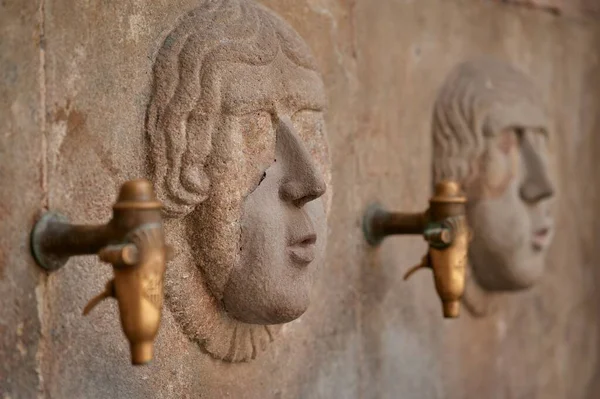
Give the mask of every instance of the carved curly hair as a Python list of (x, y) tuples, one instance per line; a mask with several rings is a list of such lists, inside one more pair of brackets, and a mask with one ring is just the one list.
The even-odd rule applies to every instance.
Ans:
[(163, 201), (165, 214), (169, 217), (180, 217), (186, 215), (207, 198), (211, 182), (205, 170), (205, 165), (212, 148), (212, 138), (220, 106), (218, 74), (219, 66), (226, 62), (254, 65), (269, 65), (281, 50), (296, 65), (315, 71), (317, 67), (307, 46), (291, 28), (276, 15), (264, 7), (249, 0), (205, 0), (198, 7), (187, 13), (165, 40), (155, 60), (153, 89), (146, 117), (146, 131), (150, 150), (147, 164), (152, 173), (158, 197)]
[(485, 138), (496, 135), (505, 128), (513, 126), (532, 126), (546, 128), (547, 122), (543, 102), (532, 82), (525, 74), (505, 62), (488, 58), (482, 58), (461, 63), (452, 70), (440, 89), (434, 106), (432, 122), (433, 148), (433, 170), (434, 184), (445, 179), (453, 179), (464, 185), (476, 172), (476, 162), (484, 150)]

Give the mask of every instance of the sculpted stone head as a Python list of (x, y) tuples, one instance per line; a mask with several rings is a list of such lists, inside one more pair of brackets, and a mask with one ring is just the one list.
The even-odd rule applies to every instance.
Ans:
[(554, 192), (551, 174), (548, 165), (548, 125), (542, 101), (531, 81), (521, 72), (506, 63), (490, 59), (480, 59), (459, 64), (449, 75), (438, 94), (433, 113), (433, 136), (434, 144), (433, 165), (435, 182), (447, 178), (458, 180), (469, 197), (467, 216), (474, 234), (469, 251), (469, 259), (473, 275), (478, 285), (489, 291), (507, 291), (525, 289), (535, 283), (543, 273), (545, 255), (553, 235), (553, 218), (550, 207)]
[(179, 255), (169, 266), (166, 283), (167, 303), (185, 333), (214, 357), (231, 361), (253, 359), (273, 338), (278, 325), (296, 319), (308, 309), (314, 275), (325, 256), (330, 168), (323, 113), (326, 102), (323, 83), (307, 45), (289, 25), (263, 6), (248, 0), (207, 0), (184, 16), (164, 41), (155, 61), (153, 90), (147, 114), (147, 134), (149, 146), (149, 162), (158, 195), (165, 205), (167, 235), (176, 243)]

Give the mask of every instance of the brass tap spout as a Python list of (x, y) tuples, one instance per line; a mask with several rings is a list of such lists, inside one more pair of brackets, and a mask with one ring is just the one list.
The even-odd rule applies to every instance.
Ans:
[(31, 246), (34, 258), (41, 267), (49, 271), (57, 270), (66, 264), (70, 256), (97, 254), (102, 261), (112, 264), (115, 277), (107, 283), (104, 291), (90, 301), (83, 311), (84, 315), (89, 313), (93, 307), (106, 298), (113, 297), (118, 300), (122, 328), (130, 343), (132, 364), (137, 365), (148, 363), (153, 358), (153, 343), (159, 328), (162, 310), (164, 276), (167, 262), (171, 256), (171, 248), (165, 244), (161, 213), (162, 204), (156, 199), (151, 183), (146, 180), (133, 180), (122, 184), (117, 201), (113, 207), (113, 217), (107, 224), (92, 226), (70, 224), (64, 216), (51, 212), (44, 214), (34, 227), (31, 236)]
[(368, 208), (363, 220), (363, 232), (368, 243), (373, 246), (379, 245), (385, 237), (392, 235), (421, 234), (429, 244), (428, 251), (419, 264), (408, 270), (404, 277), (406, 281), (414, 272), (422, 268), (432, 268), (436, 290), (442, 302), (443, 314), (446, 318), (457, 318), (460, 310), (460, 300), (464, 292), (466, 265), (468, 250), (471, 234), (466, 221), (466, 198), (461, 193), (460, 186), (454, 181), (442, 181), (436, 185), (434, 195), (430, 200), (430, 205), (427, 211), (420, 213), (403, 213), (387, 211), (377, 204), (372, 205)]

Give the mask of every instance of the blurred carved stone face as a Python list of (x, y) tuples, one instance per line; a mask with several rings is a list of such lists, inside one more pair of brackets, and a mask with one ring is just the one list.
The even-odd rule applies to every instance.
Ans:
[[(242, 205), (240, 251), (223, 293), (223, 303), (229, 315), (240, 321), (255, 324), (278, 324), (294, 320), (305, 312), (310, 302), (310, 292), (315, 271), (324, 259), (327, 231), (325, 205), (322, 196), (327, 191), (323, 168), (328, 158), (323, 119), (324, 94), (322, 81), (317, 73), (297, 66), (280, 53), (272, 64), (265, 66), (230, 65), (222, 75), (222, 94), (223, 112), (237, 120), (246, 144), (245, 155), (253, 159), (249, 164), (252, 183)], [(254, 146), (253, 137), (265, 145)]]
[(523, 127), (513, 127), (505, 129), (494, 136), (486, 139), (485, 150), (479, 161), (479, 174), (475, 179), (467, 184), (467, 192), (471, 201), (468, 208), (468, 218), (474, 233), (469, 256), (476, 280), (480, 285), (489, 290), (516, 290), (530, 287), (541, 275), (544, 268), (544, 258), (553, 235), (553, 218), (551, 212), (551, 204), (554, 192), (548, 168), (547, 132), (543, 129)]

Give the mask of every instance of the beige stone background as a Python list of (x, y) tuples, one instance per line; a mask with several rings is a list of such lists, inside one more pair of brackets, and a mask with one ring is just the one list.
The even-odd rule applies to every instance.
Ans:
[[(154, 55), (178, 16), (193, 7), (194, 0), (73, 1), (69, 0), (0, 0), (0, 398), (452, 398), (600, 398), (600, 262), (597, 251), (600, 232), (600, 198), (598, 158), (600, 154), (600, 21), (591, 10), (595, 2), (527, 1), (528, 6), (488, 0), (264, 0), (297, 29), (313, 49), (321, 67), (330, 100), (328, 118), (335, 190), (329, 234), (328, 262), (320, 274), (311, 308), (301, 319), (286, 326), (282, 336), (256, 362), (229, 365), (209, 358), (179, 332), (171, 316), (167, 313), (158, 338), (155, 361), (148, 367), (131, 368), (127, 344), (120, 330), (115, 302), (106, 301), (87, 317), (80, 316), (86, 301), (102, 289), (111, 271), (91, 257), (72, 260), (67, 267), (49, 276), (39, 271), (29, 255), (28, 233), (41, 209), (49, 208), (65, 213), (76, 223), (105, 223), (119, 183), (140, 176), (142, 130)], [(557, 230), (545, 277), (532, 291), (500, 297), (498, 313), (478, 320), (465, 313), (457, 320), (443, 320), (430, 273), (423, 272), (403, 283), (402, 273), (419, 260), (426, 246), (419, 238), (390, 238), (377, 252), (366, 248), (358, 226), (363, 208), (375, 198), (398, 210), (415, 211), (423, 209), (430, 194), (431, 152), (430, 115), (437, 88), (455, 63), (485, 53), (509, 60), (529, 73), (541, 89), (552, 116), (554, 164), (558, 171)], [(564, 13), (539, 6), (549, 2)]]

